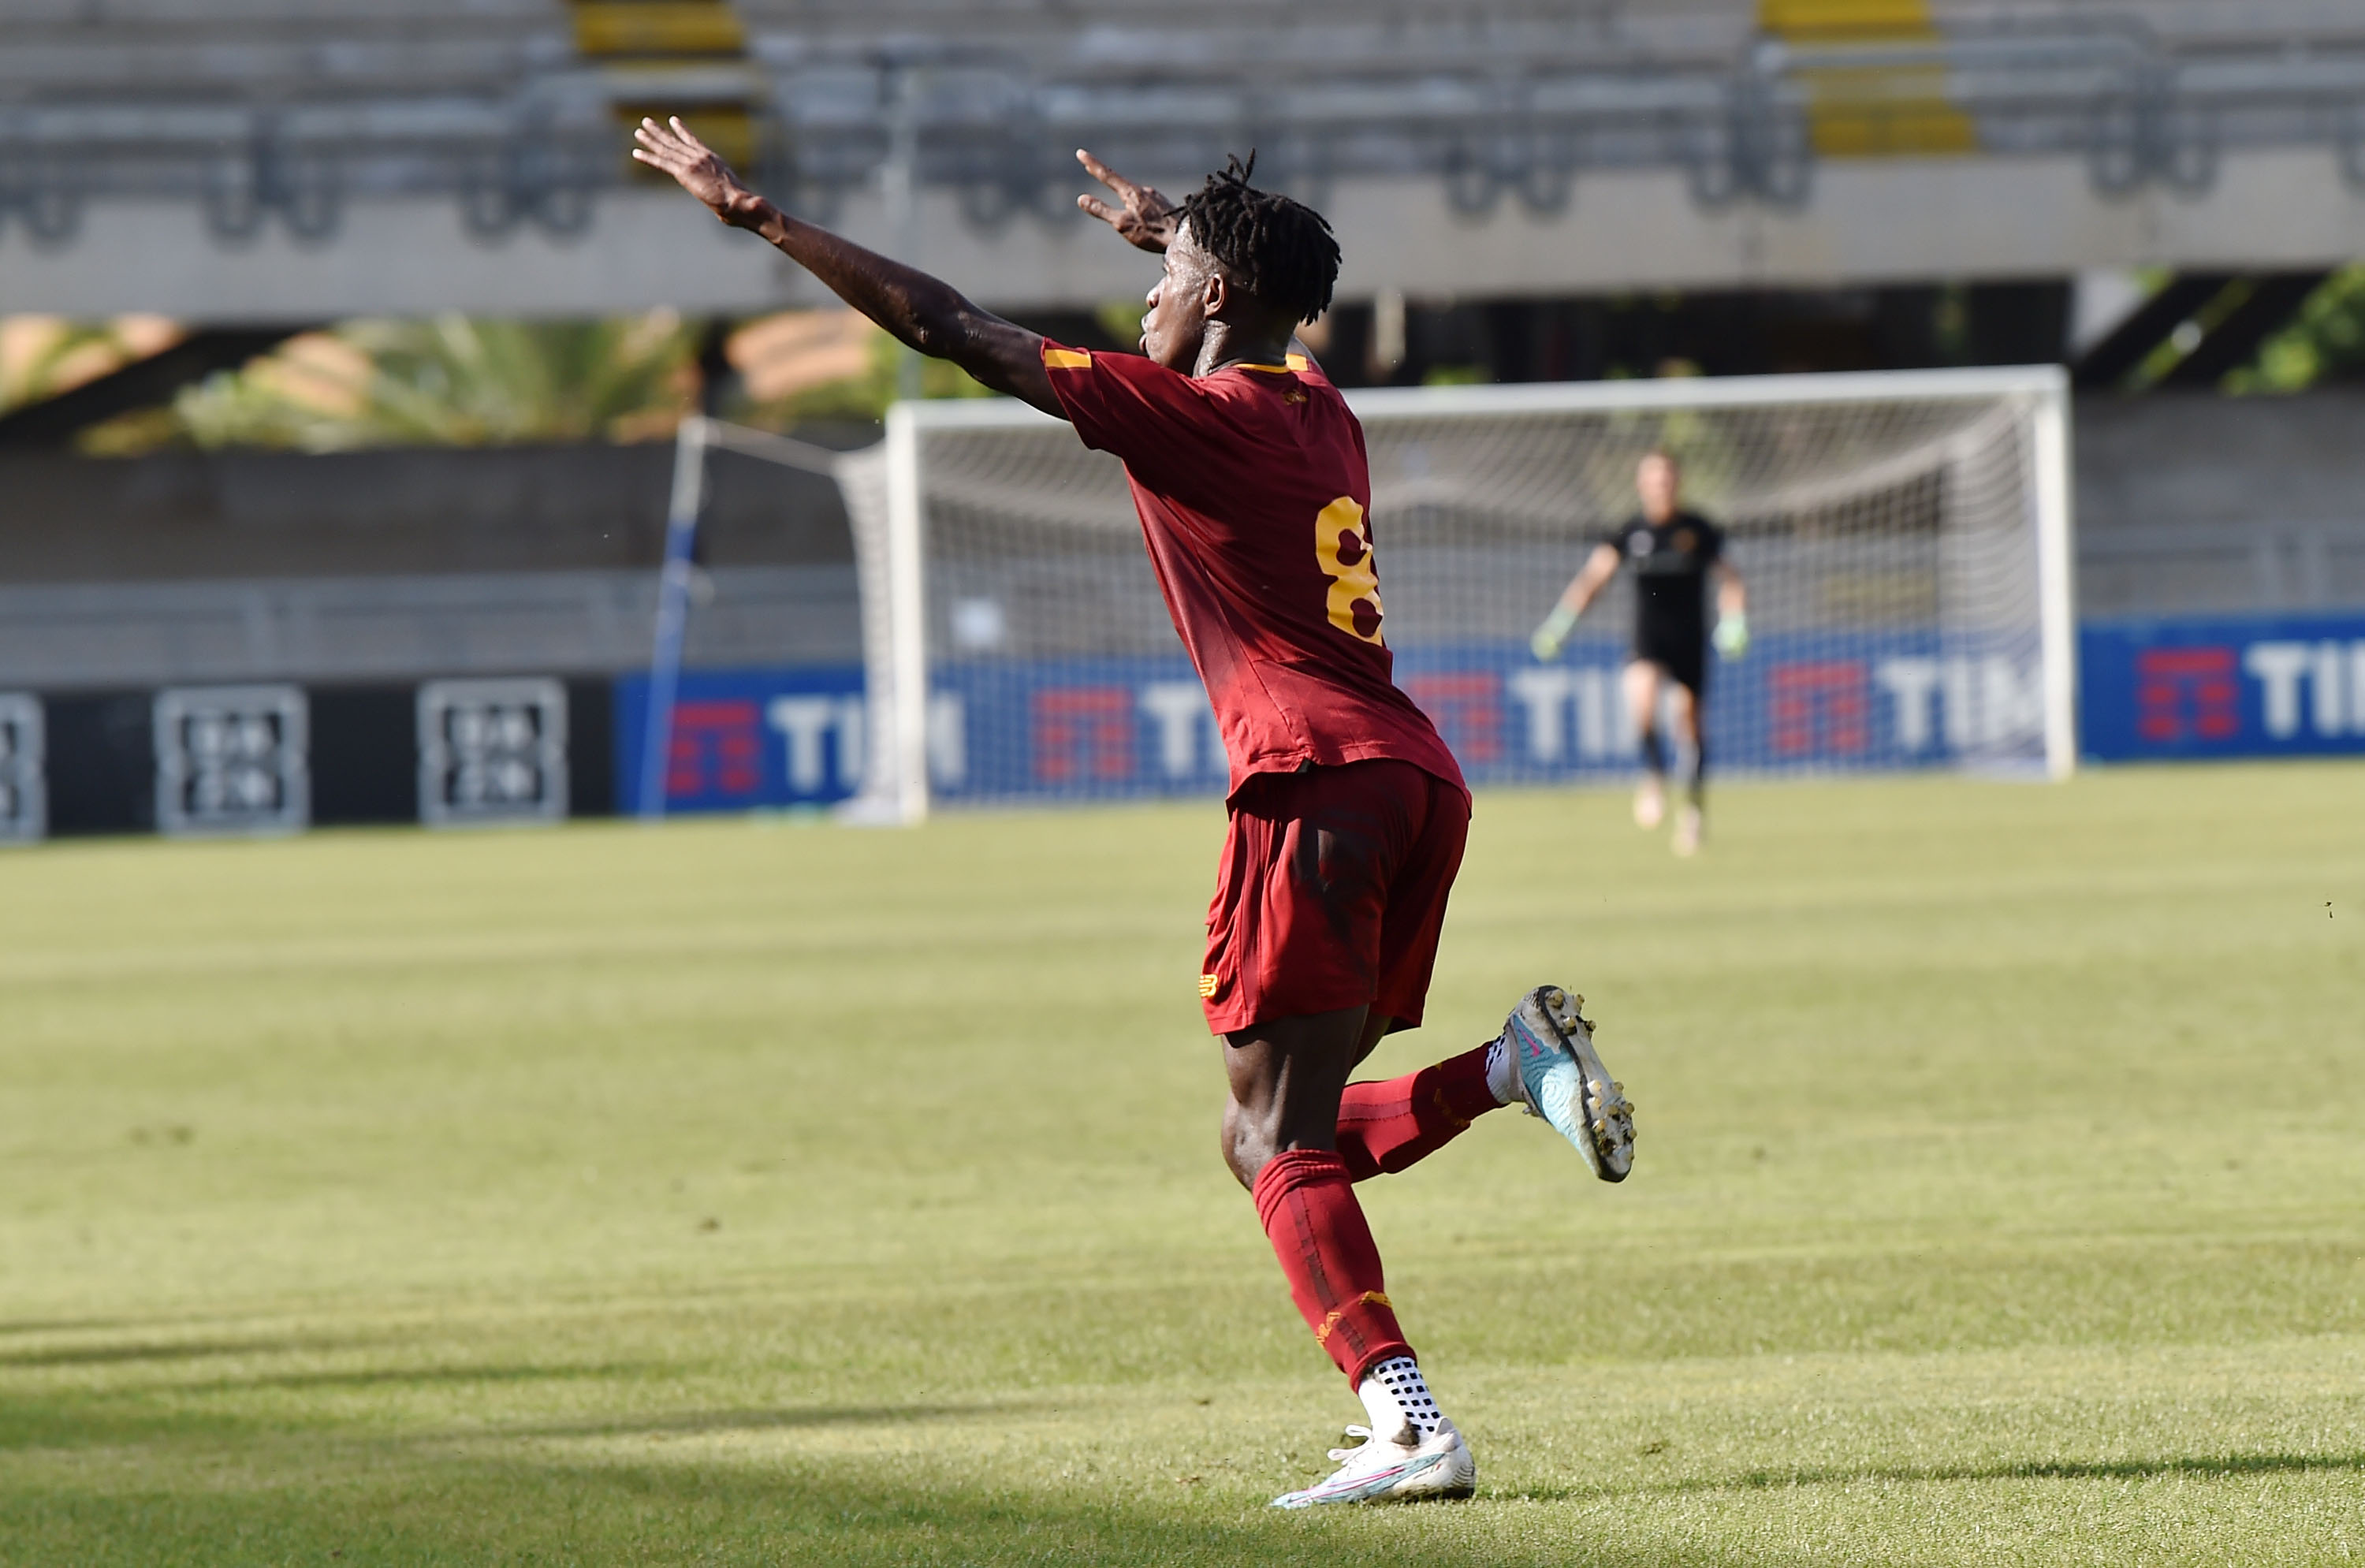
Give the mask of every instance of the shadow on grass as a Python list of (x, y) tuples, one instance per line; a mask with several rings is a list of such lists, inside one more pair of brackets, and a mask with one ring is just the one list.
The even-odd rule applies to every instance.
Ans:
[(1857, 1480), (1933, 1482), (2040, 1479), (2083, 1480), (2142, 1479), (2178, 1474), (2221, 1476), (2318, 1471), (2365, 1471), (2365, 1453), (2343, 1454), (2244, 1454), (2105, 1461), (2048, 1461), (1978, 1466), (1846, 1470), (1754, 1471), (1724, 1484), (1757, 1488), (1839, 1484)]
[(151, 1323), (122, 1317), (73, 1319), (31, 1319), (0, 1320), (0, 1336), (30, 1335), (73, 1332), (90, 1332), (125, 1328), (153, 1327)]
[(799, 1406), (686, 1412), (662, 1417), (523, 1425), (503, 1423), (497, 1431), (503, 1438), (567, 1439), (649, 1437), (897, 1424), (953, 1419), (994, 1417), (1035, 1407), (1023, 1402), (981, 1401), (970, 1403)]
[[(271, 1475), (266, 1455), (241, 1455), (242, 1486), (225, 1486), (219, 1464), (156, 1473), (140, 1486), (108, 1486), (71, 1472), (38, 1487), (0, 1470), (0, 1532), (11, 1568), (335, 1561), (343, 1568), (402, 1564), (829, 1564), (850, 1568), (970, 1568), (1051, 1563), (1160, 1564), (1160, 1568), (1317, 1562), (1328, 1568), (1698, 1568), (1732, 1562), (1729, 1551), (1673, 1542), (1588, 1541), (1530, 1510), (1453, 1505), (1283, 1514), (1235, 1495), (1128, 1495), (1081, 1487), (1001, 1489), (911, 1473), (892, 1461), (846, 1462), (786, 1459), (762, 1467), (480, 1462), (391, 1443)], [(1802, 1568), (1803, 1558), (1754, 1552), (1752, 1568)]]
[(251, 1390), (328, 1390), (523, 1383), (640, 1377), (679, 1370), (675, 1362), (644, 1361), (598, 1363), (438, 1366), (277, 1373), (244, 1378), (220, 1378), (174, 1385), (172, 1392), (194, 1394), (236, 1393)]
[[(1428, 1568), (1683, 1568), (1745, 1560), (1755, 1568), (1801, 1568), (1809, 1557), (1723, 1540), (1653, 1538), (1644, 1500), (1653, 1495), (1765, 1492), (1866, 1482), (2113, 1481), (2175, 1475), (2240, 1477), (2303, 1472), (2365, 1473), (2365, 1454), (2259, 1453), (1922, 1467), (1762, 1470), (1664, 1484), (1483, 1494), (1475, 1505), (1276, 1514), (1242, 1473), (1188, 1487), (1122, 1466), (1115, 1475), (995, 1462), (992, 1480), (911, 1451), (812, 1447), (729, 1457), (698, 1449), (667, 1459), (534, 1450), (536, 1439), (611, 1439), (998, 1419), (1029, 1401), (715, 1409), (634, 1418), (496, 1426), (491, 1431), (407, 1437), (347, 1429), (230, 1428), (185, 1418), (119, 1443), (102, 1466), (62, 1457), (11, 1466), (0, 1452), (0, 1554), (10, 1565), (337, 1562), (342, 1565), (439, 1563), (822, 1563), (863, 1568), (1080, 1562), (1167, 1565), (1302, 1563), (1356, 1568), (1418, 1562)], [(1622, 1527), (1573, 1516), (1522, 1505), (1607, 1501)], [(462, 1379), (475, 1369), (432, 1369)]]
[(157, 1340), (9, 1350), (0, 1350), (0, 1367), (27, 1369), (57, 1368), (235, 1357), (310, 1353), (353, 1349), (365, 1342), (350, 1338), (312, 1337), (256, 1339)]
[(1513, 1495), (1523, 1500), (1544, 1502), (1590, 1500), (1641, 1492), (1663, 1495), (1833, 1486), (1872, 1482), (1917, 1484), (2027, 1480), (2138, 1480), (2177, 1475), (2220, 1477), (2318, 1472), (2365, 1472), (2365, 1453), (2326, 1454), (2266, 1453), (2096, 1461), (2027, 1461), (1979, 1466), (1882, 1467), (1834, 1467), (1752, 1471), (1732, 1475), (1693, 1478), (1627, 1487), (1526, 1488)]

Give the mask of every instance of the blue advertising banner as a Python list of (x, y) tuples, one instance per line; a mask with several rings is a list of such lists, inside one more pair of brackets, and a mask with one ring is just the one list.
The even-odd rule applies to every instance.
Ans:
[[(1710, 676), (1709, 748), (1720, 768), (1763, 772), (1933, 767), (1965, 759), (2042, 762), (2042, 684), (2034, 655), (1942, 653), (1933, 634), (1821, 634), (1762, 639), (1743, 660), (1719, 662)], [(1205, 696), (1186, 662), (1176, 659), (987, 661), (939, 666), (931, 727), (933, 787), (941, 797), (1120, 796), (1220, 790), (1227, 767)], [(1626, 659), (1621, 644), (1600, 642), (1574, 646), (1563, 661), (1539, 665), (1522, 644), (1478, 644), (1399, 655), (1396, 681), (1432, 717), (1474, 784), (1597, 779), (1631, 771), (1635, 748), (1618, 672)]]
[[(1765, 637), (1743, 660), (1719, 662), (1710, 677), (1709, 747), (1719, 768), (1758, 772), (1893, 769), (1979, 761), (2035, 766), (2042, 757), (2042, 686), (2034, 653), (1975, 652), (1925, 633)], [(946, 801), (1126, 797), (1221, 792), (1227, 765), (1205, 693), (1187, 663), (1178, 656), (950, 661), (936, 666), (927, 726), (931, 789)], [(1397, 681), (1431, 715), (1474, 783), (1598, 780), (1625, 775), (1634, 765), (1632, 729), (1619, 676), (1623, 646), (1597, 640), (1575, 645), (1562, 662), (1537, 664), (1522, 643), (1423, 649), (1398, 659)], [(690, 812), (833, 803), (856, 791), (866, 757), (860, 671), (848, 668), (685, 672), (668, 762), (667, 809)], [(646, 681), (634, 678), (618, 683), (615, 734), (620, 789), (637, 778)]]
[(2080, 630), (2082, 747), (2087, 756), (2102, 761), (2365, 753), (2365, 613), (2325, 615), (2089, 622)]
[[(834, 803), (853, 794), (859, 783), (864, 756), (863, 673), (857, 666), (749, 670), (686, 670), (680, 676), (666, 776), (666, 802), (668, 812), (722, 812)], [(614, 757), (617, 800), (631, 801), (638, 789), (648, 703), (646, 676), (620, 678), (614, 689)]]

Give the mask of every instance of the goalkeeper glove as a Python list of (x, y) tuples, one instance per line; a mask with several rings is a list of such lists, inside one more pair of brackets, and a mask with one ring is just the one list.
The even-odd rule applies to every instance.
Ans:
[(1749, 644), (1749, 634), (1744, 612), (1735, 611), (1721, 615), (1713, 633), (1713, 641), (1720, 654), (1726, 658), (1738, 659), (1745, 654)]
[(1558, 657), (1569, 633), (1578, 621), (1578, 612), (1564, 605), (1558, 605), (1531, 636), (1530, 646), (1534, 656), (1538, 661), (1549, 662)]

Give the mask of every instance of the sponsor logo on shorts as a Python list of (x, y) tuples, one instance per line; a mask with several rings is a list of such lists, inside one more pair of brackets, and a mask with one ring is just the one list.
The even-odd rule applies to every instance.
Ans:
[(1215, 973), (1202, 973), (1198, 980), (1198, 993), (1203, 1000), (1212, 1000), (1220, 989), (1222, 984), (1221, 977)]

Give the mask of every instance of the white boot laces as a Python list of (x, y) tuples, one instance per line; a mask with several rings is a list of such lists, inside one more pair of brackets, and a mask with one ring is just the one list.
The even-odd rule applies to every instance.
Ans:
[(1377, 1439), (1370, 1428), (1359, 1424), (1350, 1424), (1342, 1429), (1346, 1437), (1363, 1439), (1357, 1446), (1351, 1448), (1339, 1448), (1328, 1450), (1328, 1459), (1335, 1463), (1346, 1463), (1367, 1452)]
[(1343, 1428), (1345, 1437), (1362, 1439), (1356, 1447), (1328, 1450), (1328, 1457), (1331, 1462), (1351, 1469), (1359, 1463), (1373, 1463), (1392, 1462), (1411, 1450), (1395, 1440), (1384, 1441), (1368, 1427), (1356, 1423)]

